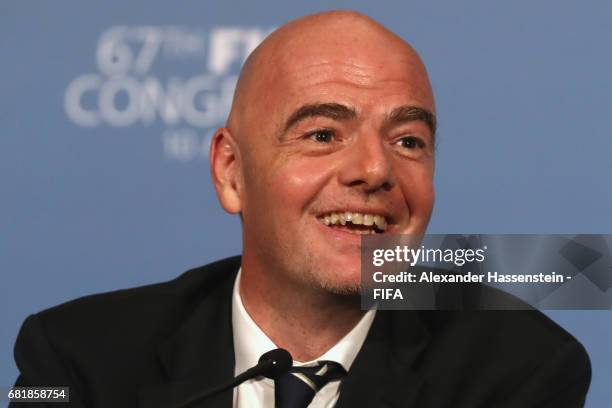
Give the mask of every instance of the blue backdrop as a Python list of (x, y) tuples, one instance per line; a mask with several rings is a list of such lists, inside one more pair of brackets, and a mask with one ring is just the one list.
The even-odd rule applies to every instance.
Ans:
[[(612, 233), (612, 186), (610, 182), (612, 142), (610, 119), (612, 1), (420, 1), (311, 1), (300, 4), (277, 1), (169, 2), (4, 1), (0, 5), (0, 221), (0, 388), (11, 385), (17, 374), (12, 358), (12, 347), (21, 322), (29, 314), (79, 296), (170, 279), (190, 267), (241, 252), (238, 218), (225, 215), (218, 205), (210, 181), (206, 156), (211, 131), (223, 121), (241, 61), (269, 30), (294, 17), (324, 9), (353, 8), (371, 15), (412, 43), (419, 50), (430, 72), (436, 95), (440, 125), (436, 180), (437, 202), (429, 232), (437, 233)], [(612, 372), (612, 317), (610, 312), (569, 311), (548, 313), (586, 345), (593, 363), (593, 380), (587, 406), (594, 408), (610, 407)]]

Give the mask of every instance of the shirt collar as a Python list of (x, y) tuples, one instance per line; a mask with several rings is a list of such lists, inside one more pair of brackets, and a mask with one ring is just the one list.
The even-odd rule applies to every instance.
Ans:
[[(240, 373), (257, 364), (261, 355), (277, 347), (272, 341), (257, 325), (245, 309), (240, 294), (239, 288), (241, 272), (240, 268), (234, 284), (232, 299), (232, 321), (234, 348), (236, 366), (235, 372)], [(318, 358), (308, 362), (300, 362), (294, 361), (294, 365), (298, 366), (311, 365), (321, 360), (337, 361), (348, 372), (358, 353), (361, 348), (374, 319), (376, 310), (368, 310), (351, 331), (344, 336), (339, 342)]]

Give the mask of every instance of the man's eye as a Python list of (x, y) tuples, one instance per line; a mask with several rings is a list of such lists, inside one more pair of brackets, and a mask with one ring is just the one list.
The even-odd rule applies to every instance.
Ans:
[(333, 134), (331, 131), (327, 130), (317, 130), (315, 131), (310, 133), (309, 135), (310, 139), (320, 143), (328, 143), (332, 141), (333, 139)]
[(396, 143), (402, 147), (408, 149), (418, 149), (416, 148), (422, 149), (426, 146), (423, 140), (417, 137), (413, 136), (405, 136), (398, 140)]

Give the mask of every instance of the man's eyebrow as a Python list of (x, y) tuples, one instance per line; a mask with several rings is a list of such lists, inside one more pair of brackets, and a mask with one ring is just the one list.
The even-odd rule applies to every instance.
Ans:
[(422, 121), (428, 126), (432, 134), (435, 135), (436, 129), (436, 118), (434, 114), (426, 109), (415, 106), (405, 105), (394, 109), (387, 117), (387, 122), (394, 123), (399, 123), (415, 121)]
[(299, 108), (293, 113), (291, 115), (285, 124), (283, 134), (294, 125), (300, 121), (308, 117), (322, 116), (338, 120), (346, 120), (356, 118), (356, 111), (353, 109), (344, 105), (335, 103), (317, 103), (315, 104), (310, 104), (304, 105)]

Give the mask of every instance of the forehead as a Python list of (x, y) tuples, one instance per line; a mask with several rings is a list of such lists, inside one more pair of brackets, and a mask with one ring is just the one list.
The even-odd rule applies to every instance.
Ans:
[(344, 47), (332, 47), (325, 50), (301, 50), (295, 53), (278, 55), (278, 63), (267, 72), (269, 76), (267, 90), (270, 111), (285, 117), (299, 105), (320, 102), (336, 102), (351, 106), (361, 113), (379, 111), (388, 113), (395, 107), (402, 105), (420, 106), (433, 112), (434, 108), (430, 85), (425, 70), (418, 57), (399, 52), (393, 53), (367, 47), (357, 49), (353, 48), (351, 53)]

